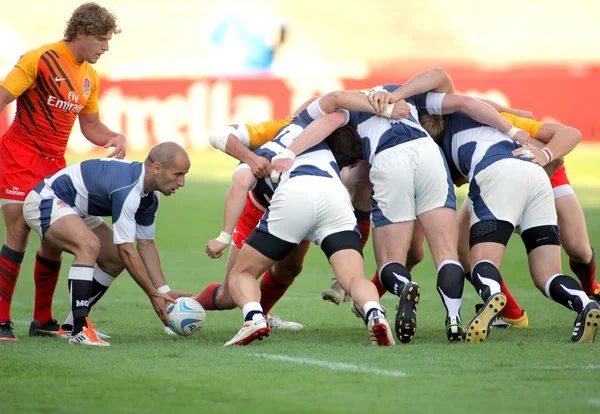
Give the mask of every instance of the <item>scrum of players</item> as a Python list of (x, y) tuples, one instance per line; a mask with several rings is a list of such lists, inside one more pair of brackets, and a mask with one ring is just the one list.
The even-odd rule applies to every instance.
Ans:
[[(528, 317), (507, 288), (499, 270), (505, 247), (514, 231), (524, 240), (532, 281), (545, 296), (577, 313), (571, 342), (593, 342), (600, 320), (600, 287), (595, 279), (596, 256), (588, 240), (583, 213), (566, 175), (563, 159), (582, 138), (575, 128), (532, 120), (531, 114), (455, 93), (452, 81), (442, 69), (435, 69), (417, 75), (403, 85), (382, 85), (367, 91), (337, 91), (309, 100), (288, 118), (256, 124), (225, 126), (210, 135), (212, 146), (240, 160), (225, 202), (221, 234), (206, 245), (207, 256), (219, 259), (230, 245), (224, 280), (208, 285), (195, 299), (207, 310), (243, 309), (243, 325), (225, 346), (246, 345), (269, 336), (271, 329), (301, 330), (304, 325), (270, 316), (271, 310), (300, 273), (311, 241), (319, 246), (330, 263), (336, 282), (321, 295), (334, 303), (352, 299), (351, 312), (365, 322), (371, 343), (381, 346), (412, 342), (417, 332), (417, 311), (422, 289), (410, 272), (423, 258), (426, 238), (437, 270), (437, 290), (447, 314), (443, 324), (449, 342), (485, 342), (492, 327), (528, 328)], [(29, 335), (62, 337), (76, 345), (109, 346), (108, 336), (95, 330), (88, 313), (125, 268), (146, 294), (169, 334), (166, 305), (192, 293), (169, 289), (153, 239), (160, 194), (170, 196), (183, 186), (191, 164), (185, 149), (170, 141), (154, 147), (143, 162), (104, 159), (87, 161), (67, 167), (63, 155), (76, 116), (86, 138), (96, 145), (115, 148), (111, 156), (122, 159), (127, 151), (125, 137), (108, 129), (98, 118), (98, 78), (92, 66), (107, 49), (112, 34), (118, 34), (115, 16), (93, 2), (84, 4), (73, 13), (62, 41), (26, 53), (0, 86), (0, 111), (17, 98), (17, 116), (0, 142), (0, 201), (7, 237), (0, 251), (0, 340), (15, 341), (9, 309), (31, 229), (41, 240), (34, 271), (36, 286), (34, 313)], [(62, 325), (52, 317), (52, 303), (63, 251), (75, 255), (69, 273), (71, 312)], [(465, 280), (472, 284), (483, 302), (468, 323), (461, 318), (461, 307)], [(377, 268), (370, 282), (364, 274), (363, 251), (371, 232)], [(387, 291), (399, 298), (392, 327), (380, 299)], [(44, 104), (78, 92), (83, 98), (76, 107)], [(454, 186), (469, 183), (469, 195), (458, 214)], [(561, 242), (570, 259), (570, 267), (578, 280), (562, 273), (560, 258)], [(84, 77), (66, 77), (71, 66), (84, 67)], [(31, 102), (36, 94), (43, 98), (39, 112)], [(83, 25), (88, 14), (97, 19), (94, 25)], [(114, 227), (107, 226), (101, 216), (111, 216)]]

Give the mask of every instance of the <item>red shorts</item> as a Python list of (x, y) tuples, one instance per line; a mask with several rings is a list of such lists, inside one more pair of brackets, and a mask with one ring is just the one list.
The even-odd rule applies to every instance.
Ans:
[(66, 167), (66, 162), (64, 157), (52, 159), (47, 158), (38, 153), (26, 148), (14, 141), (4, 136), (0, 139), (0, 199), (6, 199), (23, 201), (29, 192), (36, 186), (46, 177), (53, 174)]
[[(253, 197), (252, 192), (249, 192), (247, 196), (245, 207), (237, 223), (232, 237), (232, 241), (235, 246), (241, 249), (243, 245), (254, 229), (255, 229), (262, 218), (266, 209), (260, 202)], [(303, 240), (301, 244), (307, 244), (311, 242), (307, 240)]]
[(263, 215), (266, 210), (257, 200), (251, 198), (251, 192), (249, 192), (247, 196), (245, 207), (236, 225), (232, 238), (234, 245), (240, 249), (241, 249), (243, 245), (251, 233), (258, 224)]
[(563, 163), (550, 178), (552, 188), (555, 188), (564, 185), (569, 185), (570, 183), (568, 178), (566, 174), (566, 169), (564, 165)]

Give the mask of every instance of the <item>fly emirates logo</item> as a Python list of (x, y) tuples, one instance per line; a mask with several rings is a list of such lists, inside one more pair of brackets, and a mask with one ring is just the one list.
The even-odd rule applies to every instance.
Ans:
[(78, 103), (80, 98), (78, 95), (73, 92), (68, 92), (68, 100), (66, 101), (59, 99), (55, 96), (49, 95), (47, 102), (48, 106), (56, 108), (63, 110), (67, 112), (79, 113), (85, 106)]

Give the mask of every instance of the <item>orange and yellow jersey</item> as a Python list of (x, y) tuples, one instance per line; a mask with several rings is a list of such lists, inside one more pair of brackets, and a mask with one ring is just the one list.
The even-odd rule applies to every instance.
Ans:
[(527, 132), (532, 138), (536, 138), (537, 134), (544, 123), (542, 122), (527, 118), (519, 117), (513, 114), (502, 112), (501, 111), (500, 115), (514, 126)]
[(253, 150), (274, 139), (277, 135), (280, 129), (290, 124), (295, 117), (291, 115), (284, 119), (267, 121), (265, 122), (253, 124), (245, 124), (249, 135), (249, 149)]
[(74, 55), (63, 40), (59, 42), (45, 45), (25, 53), (0, 85), (7, 89), (17, 100), (17, 109), (15, 118), (5, 135), (6, 138), (13, 140), (30, 149), (50, 158), (62, 157), (66, 149), (68, 139), (78, 113), (95, 113), (99, 111), (98, 104), (99, 77), (89, 62), (77, 63)]

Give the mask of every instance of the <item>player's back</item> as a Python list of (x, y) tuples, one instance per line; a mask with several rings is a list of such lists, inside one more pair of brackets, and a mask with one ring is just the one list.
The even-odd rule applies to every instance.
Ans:
[(143, 163), (109, 159), (94, 159), (72, 165), (45, 179), (35, 190), (44, 197), (55, 195), (73, 208), (81, 215), (110, 216), (114, 219), (115, 211), (120, 209), (129, 197), (135, 198), (134, 202), (139, 203), (143, 192), (144, 172)]
[(15, 118), (5, 136), (46, 157), (53, 158), (63, 157), (67, 142), (78, 113), (98, 113), (97, 103), (99, 84), (98, 76), (92, 66), (87, 62), (77, 63), (75, 57), (64, 41), (59, 41), (30, 51), (23, 55), (15, 67), (6, 77), (1, 85), (17, 98), (17, 110)]
[(513, 141), (505, 134), (495, 128), (479, 123), (463, 113), (457, 112), (446, 117), (446, 128), (442, 143), (442, 149), (447, 158), (453, 162), (462, 174), (471, 178), (484, 168), (499, 160), (507, 158), (519, 158), (512, 155), (512, 151), (518, 147), (517, 143)]

